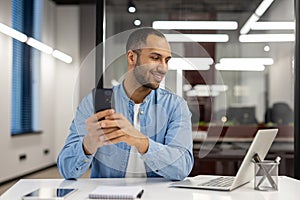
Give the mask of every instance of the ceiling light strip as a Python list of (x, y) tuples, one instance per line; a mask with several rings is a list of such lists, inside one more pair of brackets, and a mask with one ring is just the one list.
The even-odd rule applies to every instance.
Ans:
[(240, 35), (239, 37), (239, 41), (242, 42), (294, 42), (295, 40), (295, 35), (293, 34), (248, 34), (246, 35)]
[(248, 20), (241, 29), (240, 32), (240, 34), (246, 34), (250, 31), (252, 24), (253, 24), (259, 20), (259, 18), (256, 14), (252, 14)]
[(29, 37), (28, 37), (24, 34), (2, 23), (0, 23), (0, 32), (13, 38), (21, 42), (26, 42), (26, 44), (43, 52), (48, 54), (52, 54), (53, 56), (54, 57), (63, 61), (63, 62), (70, 63), (72, 62), (72, 57), (60, 51), (56, 50), (53, 51), (53, 48), (33, 38)]
[(238, 27), (238, 23), (235, 21), (155, 21), (152, 23), (152, 27), (156, 29), (161, 29), (186, 30), (236, 30)]
[(221, 58), (219, 62), (222, 64), (232, 65), (248, 63), (246, 64), (257, 64), (268, 65), (272, 65), (274, 62), (275, 61), (271, 58)]
[(72, 57), (60, 51), (56, 50), (54, 50), (52, 54), (53, 56), (54, 57), (64, 62), (69, 64), (70, 63), (72, 62)]
[(165, 36), (169, 42), (228, 42), (229, 40), (229, 36), (226, 34), (165, 34)]
[(48, 54), (52, 54), (53, 50), (54, 49), (49, 46), (39, 41), (29, 37), (27, 41), (26, 42), (28, 45), (33, 47), (43, 52)]
[(239, 65), (235, 65), (223, 64), (219, 63), (215, 65), (215, 67), (217, 70), (224, 71), (264, 71), (265, 67), (264, 65), (255, 65), (249, 64)]
[(273, 2), (275, 0), (263, 0), (261, 4), (259, 5), (255, 11), (246, 22), (242, 28), (241, 27), (240, 34), (246, 34), (250, 31), (250, 27), (257, 21), (259, 20), (259, 19), (265, 12), (270, 6)]
[(210, 68), (209, 64), (210, 66), (214, 62), (212, 58), (171, 58), (169, 62), (168, 61), (169, 70), (209, 70)]
[(255, 11), (255, 14), (259, 16), (260, 18), (270, 6), (274, 1), (275, 0), (264, 0), (257, 8)]
[(26, 35), (12, 28), (1, 23), (0, 24), (0, 32), (2, 32), (2, 33), (11, 37), (21, 42), (26, 42), (28, 38), (27, 37)]
[(251, 25), (251, 30), (295, 30), (295, 22), (257, 22), (252, 24)]

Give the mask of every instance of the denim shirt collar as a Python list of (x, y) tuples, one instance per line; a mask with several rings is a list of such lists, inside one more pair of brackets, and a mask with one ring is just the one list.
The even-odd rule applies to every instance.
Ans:
[[(119, 91), (121, 95), (121, 99), (122, 97), (125, 101), (126, 102), (131, 102), (129, 103), (133, 105), (136, 103), (128, 97), (124, 88), (124, 80), (122, 83), (117, 86), (116, 86)], [(153, 96), (155, 92), (155, 90), (151, 90), (151, 92), (147, 95), (143, 101), (143, 103), (141, 104), (143, 104), (150, 101), (150, 100)]]

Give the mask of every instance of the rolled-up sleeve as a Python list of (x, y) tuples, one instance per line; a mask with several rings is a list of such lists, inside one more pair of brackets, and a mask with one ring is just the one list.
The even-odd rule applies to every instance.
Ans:
[(185, 101), (181, 100), (175, 107), (176, 107), (169, 120), (168, 121), (168, 126), (167, 131), (165, 134), (165, 142), (166, 143), (162, 144), (153, 140), (149, 138), (149, 147), (147, 152), (141, 156), (147, 166), (153, 170), (154, 172), (163, 177), (170, 180), (181, 180), (188, 176), (193, 166), (194, 160), (192, 151), (193, 145), (191, 125), (191, 114)]
[(66, 179), (80, 178), (84, 173), (88, 170), (93, 158), (93, 155), (85, 155), (82, 144), (83, 137), (88, 133), (85, 126), (85, 120), (92, 114), (91, 99), (91, 95), (84, 98), (78, 107), (75, 117), (70, 127), (70, 133), (66, 140), (65, 144), (60, 153), (57, 160), (57, 163), (60, 174)]

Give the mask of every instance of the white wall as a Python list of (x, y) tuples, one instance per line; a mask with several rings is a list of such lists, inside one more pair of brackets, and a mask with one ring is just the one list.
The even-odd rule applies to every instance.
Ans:
[(73, 118), (73, 114), (78, 104), (78, 94), (79, 88), (75, 84), (79, 81), (78, 76), (79, 67), (80, 63), (79, 54), (79, 6), (57, 6), (56, 14), (57, 22), (56, 20), (57, 25), (56, 38), (56, 48), (64, 52), (68, 52), (73, 57), (73, 61), (71, 64), (67, 64), (60, 61), (56, 61), (56, 74), (55, 81), (56, 89), (55, 94), (56, 98), (55, 107), (56, 108), (55, 115), (55, 158), (63, 146), (66, 138), (68, 134), (68, 130)]
[[(74, 60), (71, 64), (66, 64), (58, 60), (54, 59), (51, 55), (41, 54), (41, 83), (40, 118), (42, 133), (40, 134), (17, 136), (12, 137), (10, 131), (11, 85), (12, 45), (12, 39), (4, 34), (0, 33), (0, 66), (1, 70), (0, 77), (0, 94), (1, 98), (0, 105), (0, 153), (1, 166), (0, 175), (0, 182), (55, 164), (57, 154), (61, 147), (68, 132), (68, 128), (73, 117), (72, 104), (78, 104), (78, 93), (74, 87), (76, 77), (79, 63), (79, 44), (78, 29), (79, 25), (78, 16), (78, 8), (75, 6), (60, 7), (55, 5), (51, 0), (44, 0), (44, 6), (43, 29), (42, 41), (47, 44), (72, 56)], [(11, 25), (11, 1), (0, 1), (0, 22)], [(23, 161), (19, 161), (19, 154), (27, 154), (27, 159)], [(49, 149), (49, 154), (44, 155), (44, 149)]]

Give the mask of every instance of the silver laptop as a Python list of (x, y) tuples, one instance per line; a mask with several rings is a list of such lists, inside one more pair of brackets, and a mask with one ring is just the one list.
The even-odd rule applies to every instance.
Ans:
[(192, 178), (189, 178), (185, 180), (173, 183), (169, 186), (174, 187), (180, 187), (187, 188), (204, 189), (219, 190), (230, 191), (234, 189), (247, 183), (253, 179), (254, 175), (254, 164), (252, 160), (253, 155), (257, 153), (262, 160), (264, 159), (274, 140), (279, 129), (265, 129), (263, 130), (258, 130), (258, 131), (249, 148), (237, 173), (235, 177), (233, 176), (217, 176), (199, 175)]

